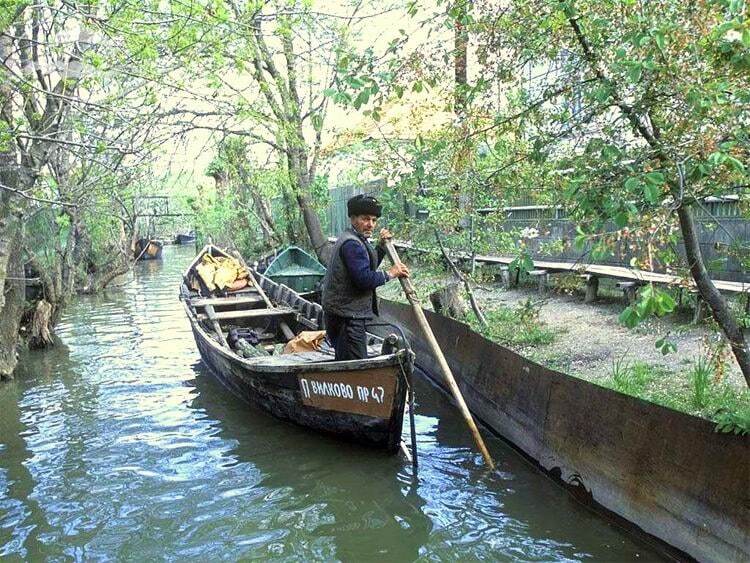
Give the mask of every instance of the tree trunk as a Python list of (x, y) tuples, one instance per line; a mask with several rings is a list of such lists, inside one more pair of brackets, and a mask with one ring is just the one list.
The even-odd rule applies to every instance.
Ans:
[(6, 266), (2, 271), (3, 277), (3, 304), (0, 308), (0, 378), (11, 378), (17, 363), (17, 349), (19, 342), (19, 331), (25, 297), (25, 289), (23, 261), (20, 248), (23, 237), (23, 226), (15, 221), (10, 233), (6, 228), (6, 248), (10, 248), (9, 257)]
[(270, 209), (266, 201), (256, 188), (250, 174), (245, 164), (238, 164), (239, 178), (242, 190), (247, 194), (249, 194), (255, 214), (263, 234), (265, 244), (270, 247), (275, 248), (281, 244), (282, 238), (278, 232), (276, 224)]
[(461, 147), (454, 156), (454, 172), (457, 177), (455, 188), (455, 195), (457, 207), (459, 214), (456, 230), (460, 231), (472, 227), (471, 208), (472, 202), (470, 180), (467, 165), (473, 159), (473, 148), (471, 142), (466, 142), (470, 137), (468, 129), (469, 125), (467, 121), (468, 103), (468, 80), (467, 76), (468, 44), (469, 38), (465, 23), (470, 7), (470, 0), (459, 0), (454, 5), (454, 111), (458, 125), (457, 130), (457, 135), (463, 138), (464, 142), (460, 142)]
[(714, 285), (705, 267), (693, 216), (689, 207), (683, 204), (678, 209), (678, 214), (690, 271), (703, 300), (710, 308), (714, 318), (721, 328), (729, 341), (735, 357), (749, 387), (750, 387), (750, 353), (747, 342), (742, 330), (732, 314), (724, 298)]
[(53, 344), (52, 331), (52, 325), (53, 305), (43, 299), (38, 302), (33, 315), (29, 340), (29, 347), (33, 349), (39, 349), (48, 347)]
[(297, 195), (297, 200), (301, 210), (311, 244), (320, 262), (324, 264), (328, 264), (330, 255), (330, 251), (327, 238), (323, 232), (319, 219), (307, 195), (300, 191)]
[(304, 221), (311, 245), (321, 263), (327, 266), (330, 253), (328, 241), (324, 233), (318, 216), (309, 197), (310, 180), (307, 169), (307, 157), (303, 149), (290, 149), (289, 154), (289, 168), (292, 187)]
[(459, 119), (463, 119), (465, 115), (467, 94), (466, 90), (467, 84), (467, 61), (468, 33), (465, 26), (464, 21), (468, 10), (467, 5), (469, 0), (460, 0), (455, 6), (457, 14), (454, 20), (454, 112)]
[(249, 189), (251, 196), (253, 206), (265, 240), (266, 245), (274, 248), (280, 245), (281, 240), (277, 233), (275, 222), (265, 201), (262, 196), (255, 191), (251, 186)]
[[(688, 265), (701, 297), (710, 308), (715, 319), (729, 341), (738, 364), (750, 388), (750, 355), (747, 342), (741, 329), (735, 320), (723, 297), (716, 288), (706, 270), (691, 209), (682, 202), (677, 209), (681, 232), (685, 246)], [(613, 102), (627, 118), (633, 128), (654, 150), (662, 166), (669, 168), (673, 166), (673, 161), (661, 145), (659, 132), (667, 129), (658, 123), (648, 106), (643, 107), (653, 127), (650, 129), (640, 118), (630, 103), (626, 103), (616, 90), (612, 90)], [(577, 19), (569, 16), (568, 21), (582, 50), (585, 58), (599, 81), (611, 87), (614, 83), (607, 77), (600, 65), (597, 57), (582, 31)], [(679, 186), (671, 185), (669, 190), (676, 201), (683, 201), (683, 191)]]
[[(22, 215), (24, 202), (10, 192), (0, 189), (0, 379), (12, 377), (17, 361), (18, 334), (25, 296), (24, 272), (20, 249), (23, 236), (23, 228)], [(7, 150), (0, 150), (0, 183), (11, 188), (22, 188), (20, 175), (13, 142), (2, 145)], [(9, 81), (0, 80), (0, 123), (9, 131), (14, 131), (12, 98), (13, 94)], [(12, 45), (9, 36), (0, 36), (0, 58), (6, 61), (12, 54)]]
[(445, 287), (430, 294), (429, 298), (436, 313), (454, 318), (461, 319), (466, 318), (467, 306), (461, 294), (461, 284), (458, 282), (451, 282)]
[(112, 267), (109, 271), (101, 273), (96, 281), (91, 284), (91, 293), (106, 289), (111, 282), (119, 276), (127, 273), (130, 269), (135, 257), (127, 242), (130, 237), (131, 241), (136, 232), (129, 237), (126, 231), (126, 225), (124, 221), (120, 221), (119, 226), (119, 242), (118, 246), (119, 252), (118, 256), (112, 262)]
[(217, 194), (218, 198), (224, 198), (226, 194), (226, 188), (228, 184), (229, 180), (228, 174), (224, 171), (215, 171), (210, 174), (215, 182), (215, 187)]

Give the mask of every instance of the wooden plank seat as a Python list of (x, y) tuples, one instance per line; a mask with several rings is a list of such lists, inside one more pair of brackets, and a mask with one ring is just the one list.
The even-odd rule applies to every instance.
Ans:
[(256, 292), (252, 292), (242, 296), (238, 296), (209, 298), (199, 298), (191, 300), (191, 304), (195, 307), (204, 307), (208, 305), (214, 306), (237, 305), (241, 305), (261, 303), (265, 300)]
[(586, 291), (584, 301), (586, 303), (591, 303), (597, 300), (598, 296), (599, 280), (598, 276), (590, 274), (579, 274), (579, 276), (586, 281)]
[[(564, 261), (538, 260), (534, 259), (535, 268), (543, 268), (549, 271), (567, 271), (594, 275), (601, 277), (636, 281), (642, 284), (650, 282), (666, 285), (680, 285), (684, 279), (678, 275), (646, 271), (624, 266), (615, 266), (600, 264), (590, 264), (577, 261)], [(736, 282), (713, 279), (713, 284), (720, 291), (739, 293), (750, 296), (750, 282)], [(505, 266), (513, 262), (516, 257), (512, 256), (486, 255), (475, 255), (475, 261), (483, 263)], [(407, 241), (394, 241), (394, 245), (399, 249), (409, 249), (425, 254), (434, 254), (435, 251), (417, 247)], [(332, 237), (330, 241), (335, 242), (336, 238)]]
[[(268, 309), (262, 308), (264, 309), (252, 309), (236, 311), (226, 311), (216, 312), (214, 316), (215, 320), (241, 319), (261, 317), (291, 317), (297, 315), (297, 312), (289, 308)], [(204, 314), (198, 314), (197, 318), (201, 321), (209, 319), (209, 316)]]

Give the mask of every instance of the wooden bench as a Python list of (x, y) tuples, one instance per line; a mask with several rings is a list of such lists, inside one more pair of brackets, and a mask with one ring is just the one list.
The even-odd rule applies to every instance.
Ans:
[[(263, 317), (286, 317), (295, 316), (297, 313), (292, 309), (288, 308), (268, 309), (264, 308), (262, 309), (253, 309), (237, 311), (224, 311), (215, 313), (214, 318), (218, 320), (241, 319)], [(199, 321), (210, 319), (207, 314), (198, 314), (197, 317)]]
[(244, 305), (259, 303), (264, 301), (262, 297), (256, 292), (240, 296), (235, 297), (199, 298), (191, 300), (191, 304), (195, 307), (204, 307), (208, 305), (215, 306)]

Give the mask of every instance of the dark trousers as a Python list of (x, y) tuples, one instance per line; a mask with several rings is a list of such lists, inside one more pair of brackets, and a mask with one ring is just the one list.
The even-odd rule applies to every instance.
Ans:
[(328, 339), (334, 347), (336, 360), (350, 360), (367, 358), (367, 339), (365, 325), (365, 319), (355, 319), (343, 317), (326, 312), (325, 316), (326, 332)]

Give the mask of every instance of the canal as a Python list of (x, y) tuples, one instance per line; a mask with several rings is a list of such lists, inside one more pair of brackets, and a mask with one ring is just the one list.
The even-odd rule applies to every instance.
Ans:
[(193, 256), (192, 248), (166, 247), (163, 262), (138, 264), (133, 280), (120, 290), (77, 299), (58, 326), (62, 343), (52, 350), (25, 355), (15, 380), (0, 385), (0, 557), (21, 560), (209, 560), (224, 559), (384, 561), (442, 560), (545, 561), (652, 561), (664, 559), (653, 547), (581, 505), (503, 442), (485, 432), (499, 471), (487, 476), (460, 418), (441, 393), (422, 381), (417, 388), (417, 424), (420, 459), (419, 479), (413, 482), (411, 466), (398, 456), (392, 457), (324, 437), (282, 422), (246, 406), (217, 383), (202, 365), (176, 292), (182, 272)]

